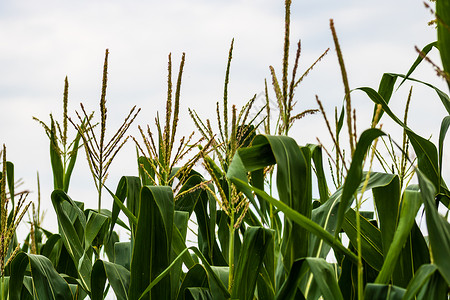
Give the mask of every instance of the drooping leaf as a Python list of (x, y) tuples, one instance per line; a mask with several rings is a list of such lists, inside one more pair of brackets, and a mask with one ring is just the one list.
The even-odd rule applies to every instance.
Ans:
[(63, 190), (55, 190), (51, 195), (52, 202), (57, 215), (60, 230), (60, 234), (65, 247), (79, 273), (79, 277), (85, 289), (90, 290), (90, 277), (92, 265), (89, 255), (85, 255), (85, 253), (82, 241), (80, 241), (79, 236), (73, 224), (67, 215), (65, 210), (63, 207), (63, 203), (68, 203), (70, 208), (72, 209), (77, 216), (84, 230), (86, 226), (86, 221), (83, 213)]
[(436, 49), (437, 45), (437, 41), (433, 42), (432, 42), (427, 45), (421, 50), (421, 54), (418, 54), (418, 55), (416, 59), (406, 74), (404, 78), (399, 85), (399, 87), (405, 82), (414, 71), (417, 67), (423, 60), (424, 59), (423, 55), (427, 55), (432, 49), (434, 46)]
[(263, 191), (251, 186), (247, 183), (242, 181), (237, 178), (230, 178), (233, 183), (242, 191), (243, 187), (248, 188), (252, 190), (258, 195), (273, 205), (286, 215), (291, 221), (296, 223), (303, 228), (311, 233), (316, 235), (330, 245), (336, 251), (340, 252), (344, 255), (348, 256), (353, 261), (357, 262), (357, 257), (337, 240), (331, 234), (309, 218), (306, 217), (295, 211), (282, 202), (270, 196)]
[[(441, 178), (439, 166), (437, 149), (433, 143), (416, 134), (399, 119), (390, 109), (382, 97), (374, 90), (368, 87), (357, 88), (363, 91), (369, 96), (369, 98), (377, 104), (381, 104), (383, 109), (391, 118), (391, 119), (404, 128), (407, 135), (410, 140), (418, 159), (418, 167), (433, 184), (438, 192), (440, 191), (441, 187), (445, 188), (445, 184)], [(448, 110), (450, 114), (450, 101), (447, 95), (443, 94), (447, 97), (448, 105)], [(449, 199), (444, 196), (444, 204), (448, 205)]]
[(189, 292), (185, 290), (194, 287), (209, 290), (209, 285), (207, 273), (204, 267), (199, 264), (197, 264), (190, 268), (182, 282), (181, 286), (179, 288), (178, 295), (176, 299), (181, 300), (185, 299), (185, 295)]
[[(228, 170), (227, 178), (235, 178), (245, 182), (247, 181), (247, 172), (258, 170), (275, 163), (277, 164), (277, 188), (280, 200), (294, 210), (302, 214), (308, 218), (311, 216), (312, 202), (311, 185), (311, 154), (310, 149), (306, 147), (300, 148), (292, 138), (284, 136), (275, 136), (257, 135), (253, 141), (253, 147), (242, 148), (237, 151)], [(297, 224), (286, 221), (284, 225), (284, 236), (286, 237), (283, 241), (282, 250), (286, 267), (290, 266), (295, 259), (306, 256), (308, 251), (309, 232)], [(241, 190), (245, 193), (248, 198), (254, 204), (253, 196), (250, 189), (244, 185), (240, 185)]]
[[(89, 212), (88, 220), (86, 225), (85, 234), (85, 240), (84, 244), (86, 251), (90, 246), (98, 247), (103, 244), (108, 227), (109, 223), (108, 217), (93, 211)], [(99, 242), (94, 240), (99, 239)]]
[(92, 295), (92, 299), (95, 300), (97, 299), (102, 300), (103, 298), (105, 284), (107, 280), (113, 289), (116, 299), (124, 300), (128, 299), (127, 295), (129, 286), (130, 278), (130, 272), (122, 266), (117, 264), (101, 260), (97, 260), (93, 267), (91, 279)]
[(33, 294), (36, 299), (47, 299), (51, 300), (62, 299), (74, 299), (70, 288), (67, 282), (57, 273), (49, 259), (40, 255), (28, 254), (21, 252), (15, 257), (12, 265), (10, 282), (9, 283), (10, 299), (22, 299), (21, 293), (24, 280), (24, 274), (27, 267), (29, 265), (31, 273), (33, 285)]
[(127, 200), (126, 208), (128, 208), (128, 215), (130, 222), (130, 227), (134, 227), (136, 225), (131, 221), (133, 220), (132, 216), (137, 216), (139, 209), (139, 195), (141, 187), (140, 179), (138, 177), (130, 176), (123, 176), (120, 180), (116, 190), (115, 197), (113, 195), (114, 201), (112, 211), (110, 230), (110, 234), (112, 234), (115, 225), (117, 221), (118, 216), (121, 209), (124, 210), (124, 206), (119, 204)]

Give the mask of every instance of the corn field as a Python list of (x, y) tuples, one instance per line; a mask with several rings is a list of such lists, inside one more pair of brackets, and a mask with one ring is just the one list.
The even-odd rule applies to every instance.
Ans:
[[(435, 7), (426, 6), (433, 14), (438, 39), (418, 50), (417, 57), (406, 74), (383, 73), (378, 87), (350, 87), (338, 35), (339, 24), (330, 19), (330, 30), (335, 46), (318, 54), (315, 62), (300, 74), (299, 65), (301, 44), (291, 44), (290, 29), (291, 0), (285, 0), (285, 32), (281, 71), (270, 66), (270, 76), (264, 85), (266, 105), (255, 109), (256, 95), (240, 108), (229, 103), (228, 90), (234, 45), (231, 40), (225, 75), (223, 101), (215, 103), (214, 119), (203, 118), (193, 107), (188, 110), (190, 120), (180, 120), (180, 97), (186, 57), (183, 53), (178, 66), (168, 58), (166, 113), (157, 115), (153, 125), (136, 125), (134, 121), (141, 109), (132, 106), (120, 127), (109, 135), (106, 97), (108, 82), (108, 48), (105, 53), (99, 112), (90, 112), (82, 105), (73, 113), (68, 112), (68, 81), (66, 77), (63, 101), (64, 112), (61, 121), (51, 114), (48, 122), (35, 117), (48, 139), (53, 179), (53, 191), (50, 200), (57, 217), (58, 228), (48, 230), (42, 226), (41, 199), (32, 202), (18, 185), (6, 145), (1, 148), (0, 199), (0, 295), (1, 299), (186, 299), (368, 299), (450, 299), (450, 191), (442, 176), (442, 170), (450, 166), (443, 158), (445, 137), (450, 125), (450, 99), (448, 93), (426, 82), (414, 78), (414, 72), (419, 64), (429, 64), (450, 89), (450, 0), (436, 0)], [(317, 107), (297, 112), (295, 90), (325, 55), (336, 56), (342, 76), (342, 107), (336, 107), (334, 116), (327, 116), (322, 101), (316, 95)], [(437, 144), (414, 132), (408, 121), (409, 106), (413, 93), (409, 93), (403, 116), (396, 115), (389, 105), (397, 90), (407, 83), (423, 86), (435, 91), (435, 98), (448, 115), (442, 119)], [(86, 159), (98, 195), (97, 208), (86, 208), (85, 203), (72, 200), (69, 190), (73, 170), (82, 158)], [(322, 115), (333, 144), (331, 148), (324, 147), (319, 139), (300, 146), (289, 133), (296, 122), (313, 114)], [(114, 188), (106, 183), (109, 169), (126, 142), (136, 146), (136, 176), (122, 176)], [(351, 95), (361, 93), (373, 107), (373, 115), (363, 130), (358, 131)], [(27, 213), (31, 216), (29, 234), (20, 242), (15, 229)], [(402, 131), (402, 136), (395, 138), (382, 130), (383, 119), (393, 121)], [(177, 137), (179, 122), (191, 124), (193, 133), (188, 136)], [(373, 211), (362, 210), (363, 203), (368, 199), (373, 202)], [(437, 50), (442, 61), (432, 61), (427, 54)], [(138, 126), (139, 136), (128, 136), (130, 126)], [(295, 57), (289, 57), (291, 45), (298, 47)], [(105, 198), (114, 200), (111, 208), (102, 203)], [(272, 96), (277, 105), (276, 111), (268, 105)], [(127, 238), (120, 240), (117, 231), (125, 232)], [(420, 227), (417, 220), (423, 216), (427, 221)], [(193, 236), (196, 241), (190, 244), (187, 236)]]

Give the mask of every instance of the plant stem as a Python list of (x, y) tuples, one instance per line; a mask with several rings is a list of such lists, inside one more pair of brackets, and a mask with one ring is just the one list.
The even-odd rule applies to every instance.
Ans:
[(231, 294), (234, 283), (234, 248), (235, 234), (234, 221), (235, 223), (234, 216), (234, 208), (230, 208), (230, 216), (229, 235), (230, 233), (229, 242), (229, 269), (228, 290), (230, 294)]
[(363, 300), (364, 296), (363, 295), (363, 268), (361, 250), (361, 235), (360, 214), (360, 202), (356, 196), (355, 194), (356, 204), (356, 215), (357, 245), (358, 263), (357, 267), (358, 285), (358, 300)]

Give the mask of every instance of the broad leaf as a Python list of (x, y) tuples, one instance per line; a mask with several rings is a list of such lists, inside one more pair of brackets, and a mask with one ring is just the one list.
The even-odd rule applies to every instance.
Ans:
[[(129, 292), (129, 299), (137, 299), (152, 281), (163, 271), (168, 267), (170, 263), (174, 210), (173, 194), (171, 187), (161, 186), (146, 186), (141, 189), (139, 215), (131, 264), (131, 278)], [(171, 291), (170, 276), (162, 279), (152, 290), (148, 298), (161, 299), (171, 299)]]

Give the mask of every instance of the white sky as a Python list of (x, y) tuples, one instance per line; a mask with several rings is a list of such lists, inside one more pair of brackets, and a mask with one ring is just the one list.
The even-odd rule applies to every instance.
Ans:
[[(240, 105), (263, 91), (265, 77), (270, 82), (269, 65), (273, 65), (280, 75), (284, 28), (284, 1), (255, 0), (251, 1), (216, 0), (168, 1), (53, 1), (2, 0), (0, 4), (0, 142), (7, 145), (8, 160), (14, 162), (16, 177), (25, 179), (25, 188), (36, 191), (36, 171), (40, 173), (43, 205), (47, 207), (46, 224), (53, 226), (56, 222), (49, 196), (53, 185), (48, 151), (49, 145), (43, 130), (31, 117), (35, 116), (47, 122), (52, 111), (57, 119), (61, 119), (64, 76), (69, 77), (69, 114), (73, 116), (81, 101), (90, 110), (97, 110), (100, 95), (102, 70), (105, 48), (110, 49), (108, 90), (107, 95), (109, 134), (113, 133), (132, 106), (143, 108), (130, 133), (137, 136), (137, 125), (154, 127), (155, 112), (163, 113), (166, 93), (167, 56), (171, 51), (175, 71), (183, 51), (187, 54), (181, 96), (180, 136), (194, 130), (193, 123), (187, 114), (187, 107), (195, 109), (202, 117), (215, 119), (215, 103), (222, 100), (224, 76), (229, 46), (233, 37), (235, 41), (229, 90), (229, 102)], [(297, 112), (316, 107), (315, 94), (319, 95), (330, 117), (343, 98), (343, 88), (329, 27), (329, 18), (334, 19), (343, 52), (351, 87), (369, 86), (376, 89), (383, 72), (405, 73), (417, 56), (413, 46), (422, 47), (435, 39), (435, 30), (426, 24), (432, 17), (420, 0), (341, 1), (323, 0), (319, 1), (294, 1), (292, 6), (291, 27), (292, 55), (297, 39), (302, 39), (301, 73), (329, 46), (331, 51), (297, 90)], [(441, 120), (446, 114), (435, 93), (417, 84), (414, 89), (410, 120), (412, 129), (436, 142)], [(96, 207), (95, 188), (85, 162), (84, 152), (80, 152), (69, 193), (73, 199), (85, 202), (87, 207)], [(317, 115), (298, 121), (291, 134), (300, 144), (315, 143), (318, 135), (324, 143), (330, 142), (321, 116)], [(137, 175), (134, 145), (129, 143), (113, 164), (107, 184), (114, 190), (121, 175)], [(373, 107), (371, 101), (360, 93), (354, 93), (353, 105), (357, 108), (359, 131), (368, 127)], [(447, 88), (436, 76), (429, 65), (423, 64), (413, 76), (436, 85), (446, 92)], [(409, 87), (407, 83), (392, 99), (392, 108), (401, 116)], [(397, 134), (397, 140), (401, 140), (400, 131), (384, 118), (385, 130)], [(105, 197), (104, 206), (110, 207), (112, 201)], [(38, 198), (35, 191), (29, 197), (30, 201)], [(444, 178), (449, 179), (448, 166)], [(434, 54), (435, 63), (441, 63)]]

